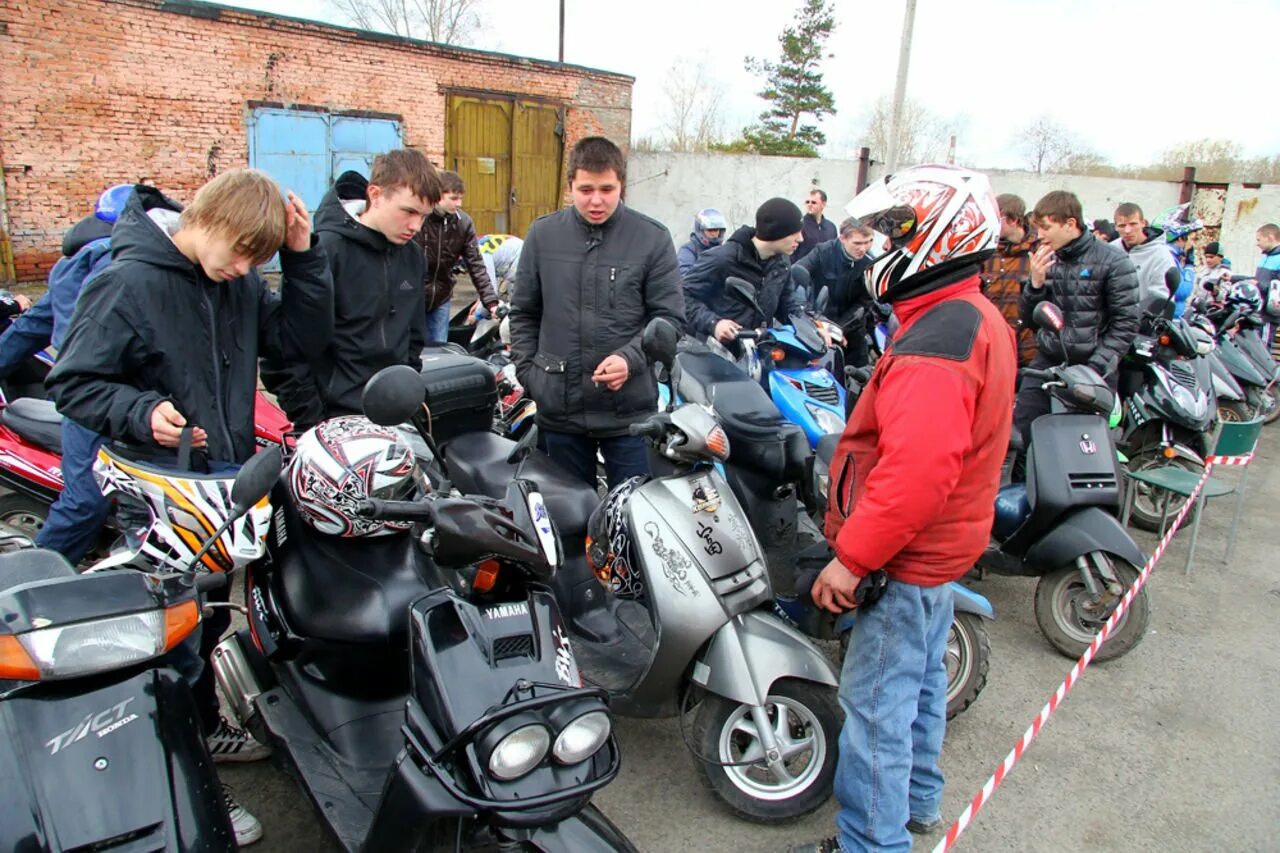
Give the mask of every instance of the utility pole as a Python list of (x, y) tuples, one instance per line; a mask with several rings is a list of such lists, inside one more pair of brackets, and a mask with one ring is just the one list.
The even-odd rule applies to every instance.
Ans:
[(564, 63), (565, 23), (565, 0), (559, 0), (559, 62)]
[(897, 170), (901, 145), (901, 128), (911, 47), (913, 26), (916, 8), (916, 0), (907, 0), (900, 49), (900, 53), (890, 123), (890, 148), (887, 158), (887, 168), (890, 175)]

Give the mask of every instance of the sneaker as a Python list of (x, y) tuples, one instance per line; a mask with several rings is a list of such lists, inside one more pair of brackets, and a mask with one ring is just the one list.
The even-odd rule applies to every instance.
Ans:
[(218, 729), (205, 740), (211, 755), (216, 763), (227, 762), (251, 762), (265, 759), (271, 755), (270, 747), (256, 740), (244, 730), (233, 725), (224, 717), (220, 715)]
[(816, 842), (789, 847), (787, 853), (841, 853), (841, 849), (837, 837), (833, 836)]
[(243, 847), (258, 841), (263, 837), (263, 829), (261, 823), (255, 817), (236, 801), (229, 787), (224, 783), (222, 787), (222, 793), (232, 825), (237, 846)]
[(940, 816), (927, 820), (914, 818), (910, 818), (906, 825), (906, 827), (910, 833), (920, 835), (928, 834), (934, 832), (942, 826), (942, 820)]

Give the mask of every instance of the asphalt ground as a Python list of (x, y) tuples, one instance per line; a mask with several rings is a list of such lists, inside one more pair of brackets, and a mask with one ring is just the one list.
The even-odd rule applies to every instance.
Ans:
[[(1126, 657), (1091, 666), (956, 847), (976, 851), (1272, 851), (1280, 849), (1280, 666), (1276, 627), (1280, 612), (1280, 567), (1275, 507), (1280, 503), (1280, 428), (1270, 427), (1252, 469), (1236, 554), (1229, 566), (1222, 563), (1233, 498), (1212, 503), (1205, 518), (1193, 574), (1182, 572), (1189, 535), (1180, 534), (1149, 581), (1153, 615), (1146, 639)], [(772, 851), (832, 833), (834, 801), (793, 825), (761, 826), (735, 819), (705, 787), (673, 720), (617, 720), (616, 727), (623, 753), (623, 772), (594, 801), (645, 851)], [(1033, 579), (994, 578), (973, 583), (996, 606), (997, 620), (989, 625), (993, 659), (988, 684), (976, 703), (948, 726), (942, 765), (948, 779), (943, 814), (954, 820), (1020, 737), (1072, 666), (1042, 638), (1032, 613)], [(286, 774), (265, 762), (253, 765), (222, 765), (224, 777), (266, 827), (260, 851), (317, 851), (333, 849), (304, 795)], [(916, 851), (933, 849), (942, 832), (916, 840)], [(1155, 537), (1137, 534), (1143, 548), (1153, 548)], [(1238, 477), (1238, 470), (1221, 470), (1223, 478)]]

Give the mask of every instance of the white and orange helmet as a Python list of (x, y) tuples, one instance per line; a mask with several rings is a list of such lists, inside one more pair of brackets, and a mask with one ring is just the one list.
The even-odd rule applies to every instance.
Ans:
[(846, 212), (877, 232), (872, 248), (880, 253), (866, 271), (865, 281), (869, 294), (878, 301), (890, 302), (918, 288), (921, 276), (941, 274), (960, 267), (985, 261), (996, 251), (1001, 227), (998, 206), (986, 175), (971, 170), (945, 165), (924, 165), (906, 169), (867, 187), (847, 205)]

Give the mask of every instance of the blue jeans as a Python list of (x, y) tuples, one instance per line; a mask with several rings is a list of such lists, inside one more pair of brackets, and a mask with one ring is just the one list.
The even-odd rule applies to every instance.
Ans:
[(451, 313), (451, 302), (446, 302), (433, 309), (427, 311), (426, 318), (426, 343), (444, 343), (448, 341), (448, 332)]
[(540, 434), (547, 454), (555, 462), (577, 477), (595, 488), (597, 484), (597, 447), (604, 459), (608, 485), (610, 489), (633, 476), (644, 476), (650, 473), (647, 449), (642, 438), (628, 435), (604, 438), (597, 438), (587, 435), (562, 433), (542, 430)]
[(92, 470), (98, 451), (108, 439), (64, 417), (61, 427), (62, 465), (64, 489), (51, 507), (46, 521), (36, 538), (35, 545), (58, 552), (73, 565), (79, 563), (93, 547), (109, 515), (109, 506), (93, 476)]
[(840, 680), (839, 698), (846, 716), (840, 737), (838, 766), (834, 786), (841, 808), (836, 817), (839, 842), (844, 853), (878, 852), (905, 853), (913, 846), (906, 824), (911, 817), (926, 823), (939, 817), (944, 779), (938, 764), (945, 731), (947, 678), (945, 664), (946, 641), (953, 618), (953, 594), (949, 585), (922, 587), (891, 580), (878, 603), (855, 620)]

